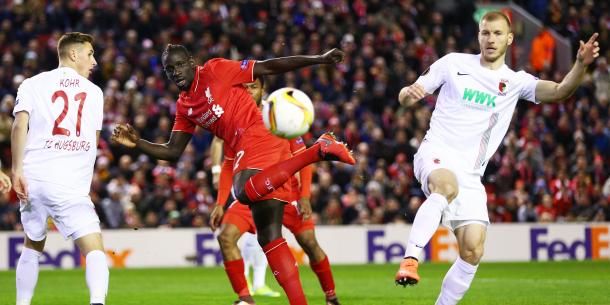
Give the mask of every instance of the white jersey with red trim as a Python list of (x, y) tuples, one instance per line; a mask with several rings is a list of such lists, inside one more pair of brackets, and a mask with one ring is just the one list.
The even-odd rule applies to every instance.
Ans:
[(421, 85), (430, 95), (440, 87), (440, 92), (431, 118), (430, 127), (426, 134), (424, 140), (444, 147), (463, 161), (459, 165), (464, 172), (483, 175), (488, 161), (493, 155), (499, 146), (508, 129), (517, 101), (523, 99), (536, 103), (535, 91), (537, 80), (534, 76), (523, 71), (515, 72), (505, 65), (493, 71), (480, 65), (480, 55), (457, 53), (451, 53), (438, 60), (417, 79), (416, 83)]
[(24, 111), (29, 114), (29, 126), (24, 155), (24, 174), (27, 179), (50, 182), (67, 186), (77, 194), (88, 195), (90, 188), (97, 149), (97, 131), (101, 130), (103, 117), (103, 94), (100, 88), (71, 68), (62, 67), (50, 71), (41, 73), (25, 80), (19, 87), (13, 114)]

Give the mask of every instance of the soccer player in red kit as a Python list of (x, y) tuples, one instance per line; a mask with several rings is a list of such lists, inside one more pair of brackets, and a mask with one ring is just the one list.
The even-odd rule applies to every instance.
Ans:
[[(232, 171), (235, 154), (229, 147), (223, 147), (222, 145), (212, 148), (213, 162), (219, 165), (223, 149), (225, 156), (218, 181), (218, 189), (217, 204), (212, 212), (210, 223), (213, 230), (221, 223), (218, 239), (223, 257), (226, 272), (233, 288), (239, 299), (233, 304), (240, 305), (250, 305), (255, 303), (250, 294), (244, 274), (244, 260), (237, 245), (238, 240), (246, 231), (255, 234), (256, 230), (251, 212), (249, 207), (234, 201), (227, 207), (226, 202), (230, 192), (233, 172)], [(312, 165), (308, 165), (299, 171), (298, 180), (295, 175), (291, 179), (291, 186), (295, 197), (291, 204), (285, 205), (283, 223), (294, 235), (297, 241), (309, 258), (311, 268), (316, 274), (326, 298), (326, 305), (339, 305), (329, 261), (326, 254), (319, 245), (315, 236), (314, 223), (311, 218), (310, 189), (312, 177)], [(260, 78), (250, 84), (244, 84), (259, 108), (264, 90), (264, 81)], [(306, 147), (302, 138), (298, 137), (289, 141), (291, 153), (295, 155), (305, 151)]]
[(203, 66), (197, 66), (189, 51), (184, 46), (169, 44), (163, 53), (162, 61), (166, 75), (181, 91), (177, 103), (175, 123), (169, 141), (163, 144), (151, 143), (140, 138), (134, 128), (127, 124), (118, 124), (113, 133), (112, 140), (128, 147), (137, 149), (154, 158), (174, 161), (179, 158), (191, 138), (196, 126), (200, 126), (222, 139), (234, 152), (232, 193), (239, 202), (250, 205), (257, 231), (259, 243), (263, 249), (276, 279), (285, 291), (291, 305), (307, 303), (301, 285), (295, 260), (281, 234), (284, 204), (294, 200), (290, 184), (285, 183), (304, 166), (323, 160), (336, 160), (351, 164), (356, 162), (347, 147), (329, 134), (322, 135), (315, 144), (297, 156), (292, 156), (287, 141), (274, 136), (265, 128), (260, 114), (247, 91), (242, 85), (264, 75), (277, 74), (316, 64), (331, 64), (340, 62), (345, 55), (341, 50), (333, 49), (322, 55), (310, 56), (292, 56), (259, 61), (250, 60), (234, 61), (218, 58), (207, 61)]

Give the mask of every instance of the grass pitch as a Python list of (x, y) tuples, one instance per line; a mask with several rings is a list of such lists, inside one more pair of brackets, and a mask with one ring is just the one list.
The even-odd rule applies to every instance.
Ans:
[[(610, 305), (610, 261), (587, 262), (510, 263), (485, 263), (481, 265), (469, 291), (460, 304), (488, 305), (573, 304)], [(171, 268), (165, 269), (112, 269), (107, 305), (184, 305), (231, 304), (236, 298), (222, 268)], [(448, 264), (423, 263), (420, 267), (421, 282), (417, 286), (404, 288), (394, 285), (393, 278), (398, 264), (346, 266), (333, 266), (338, 295), (343, 305), (399, 305), (434, 304), (445, 272), (450, 268)], [(88, 295), (83, 270), (42, 270), (32, 305), (59, 305), (88, 304)], [(301, 266), (300, 271), (302, 282), (310, 304), (324, 304), (324, 298), (314, 273), (307, 266)], [(2, 271), (0, 275), (0, 304), (15, 304), (14, 271)], [(278, 298), (256, 297), (257, 304), (288, 304), (284, 296)], [(268, 284), (276, 290), (281, 290), (268, 271)]]

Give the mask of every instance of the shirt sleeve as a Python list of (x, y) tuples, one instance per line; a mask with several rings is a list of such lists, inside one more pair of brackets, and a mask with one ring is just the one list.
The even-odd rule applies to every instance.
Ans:
[(181, 114), (181, 112), (177, 111), (176, 110), (176, 115), (174, 125), (172, 129), (172, 132), (178, 131), (193, 134), (195, 130), (196, 126), (196, 125)]
[(30, 88), (30, 81), (26, 79), (26, 80), (22, 82), (18, 89), (17, 96), (15, 101), (15, 105), (13, 109), (13, 115), (15, 115), (19, 112), (23, 111), (28, 112), (31, 116), (31, 112), (33, 108), (34, 98), (33, 92)]
[(298, 154), (306, 149), (306, 147), (305, 145), (302, 137), (298, 137), (289, 141), (290, 145), (290, 149), (293, 156)]
[(524, 99), (538, 104), (541, 102), (536, 99), (535, 93), (538, 81), (538, 78), (524, 71), (519, 71), (517, 77), (522, 83), (521, 90), (519, 98)]
[(255, 61), (251, 60), (234, 61), (221, 58), (215, 58), (207, 62), (205, 66), (214, 76), (217, 79), (227, 83), (230, 86), (246, 83), (254, 82), (253, 69)]
[(449, 54), (441, 58), (435, 62), (426, 70), (422, 74), (417, 80), (416, 83), (420, 85), (424, 88), (426, 93), (431, 94), (435, 92), (440, 86), (444, 84), (446, 80), (447, 70), (448, 69), (447, 65), (449, 62), (448, 57), (451, 55)]

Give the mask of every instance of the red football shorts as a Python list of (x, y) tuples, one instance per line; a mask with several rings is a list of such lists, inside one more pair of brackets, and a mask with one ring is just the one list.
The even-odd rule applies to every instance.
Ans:
[[(222, 224), (233, 224), (238, 228), (241, 234), (248, 232), (256, 234), (256, 229), (251, 212), (249, 207), (236, 201), (234, 201), (225, 214), (222, 221)], [(311, 217), (303, 222), (302, 216), (299, 213), (297, 206), (293, 204), (286, 204), (284, 210), (283, 225), (291, 231), (295, 235), (307, 230), (314, 230), (314, 223)]]
[[(237, 173), (242, 170), (247, 169), (254, 169), (261, 170), (292, 157), (289, 142), (273, 135), (262, 124), (256, 124), (247, 129), (240, 139), (236, 146), (235, 155), (233, 163), (233, 174)], [(262, 197), (261, 200), (276, 199), (288, 203), (294, 198), (289, 179), (289, 181), (272, 192)]]

